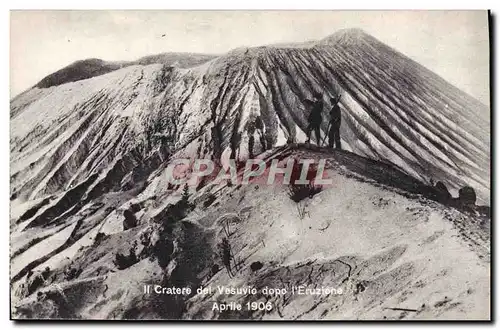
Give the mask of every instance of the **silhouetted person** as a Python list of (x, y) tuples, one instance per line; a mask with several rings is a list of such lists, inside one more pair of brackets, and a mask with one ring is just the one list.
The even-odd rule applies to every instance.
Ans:
[(313, 102), (306, 100), (310, 106), (312, 102), (312, 108), (308, 118), (307, 139), (306, 143), (310, 143), (310, 136), (312, 131), (314, 130), (318, 146), (321, 142), (320, 127), (322, 120), (322, 115), (323, 106), (322, 95), (319, 93), (314, 93), (315, 101)]
[(330, 119), (328, 135), (329, 143), (329, 148), (333, 148), (335, 144), (335, 149), (341, 149), (340, 131), (341, 121), (341, 111), (338, 103), (340, 100), (341, 94), (336, 98), (331, 98), (330, 100), (332, 104), (332, 108), (330, 112)]
[(239, 146), (241, 138), (241, 133), (237, 132), (238, 131), (233, 131), (230, 141), (231, 152), (230, 159), (237, 159), (239, 154)]

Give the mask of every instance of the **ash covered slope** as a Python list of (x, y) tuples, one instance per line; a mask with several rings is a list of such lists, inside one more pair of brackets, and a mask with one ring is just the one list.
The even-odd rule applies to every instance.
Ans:
[[(423, 183), (431, 179), (445, 181), (450, 187), (473, 186), (482, 201), (489, 201), (489, 130), (487, 109), (424, 68), (358, 30), (343, 31), (308, 48), (262, 47), (236, 50), (198, 66), (184, 68), (161, 64), (133, 65), (98, 76), (46, 88), (32, 88), (11, 101), (11, 275), (13, 316), (17, 318), (228, 318), (407, 318), (489, 318), (489, 220), (479, 215), (475, 206), (470, 213), (439, 204), (421, 196), (430, 188)], [(170, 187), (165, 180), (165, 168), (173, 157), (207, 157), (224, 160), (232, 155), (243, 159), (249, 156), (249, 127), (258, 115), (263, 120), (262, 139), (256, 131), (253, 154), (284, 159), (291, 156), (329, 158), (328, 168), (337, 183), (306, 202), (310, 219), (300, 219), (284, 187), (208, 185), (192, 193), (189, 200), (197, 206), (185, 218), (177, 219), (181, 187)], [(196, 287), (203, 283), (240, 285), (262, 283), (274, 285), (281, 279), (293, 281), (307, 278), (319, 283), (344, 286), (346, 295), (325, 300), (305, 297), (274, 302), (277, 309), (268, 315), (213, 314), (202, 295), (177, 300), (164, 296), (143, 296), (143, 283)], [(277, 145), (304, 140), (307, 114), (302, 101), (316, 91), (325, 92), (325, 102), (342, 90), (344, 147), (356, 153), (323, 150), (318, 154)], [(224, 234), (221, 224), (230, 222), (232, 230), (230, 240), (242, 268), (232, 280), (227, 279), (224, 271), (214, 272), (212, 266), (219, 263), (217, 245)], [(264, 266), (257, 274), (248, 270), (253, 261), (262, 261)], [(386, 307), (412, 307), (418, 312), (400, 313)]]
[[(209, 184), (190, 193), (189, 202), (196, 205), (184, 218), (175, 218), (172, 206), (182, 200), (180, 191), (162, 189), (163, 184), (141, 192), (106, 193), (100, 200), (66, 219), (66, 223), (31, 229), (16, 235), (12, 272), (19, 272), (19, 262), (32, 265), (31, 271), (13, 284), (13, 318), (154, 319), (314, 319), (334, 320), (357, 319), (489, 319), (490, 254), (489, 220), (439, 204), (413, 192), (425, 186), (392, 166), (367, 159), (345, 151), (311, 150), (302, 146), (289, 146), (274, 149), (263, 158), (268, 162), (278, 158), (282, 167), (290, 157), (302, 159), (326, 159), (326, 175), (334, 183), (299, 203), (292, 201), (286, 186)], [(160, 284), (166, 287), (212, 287), (212, 293), (177, 296), (143, 293), (146, 284)], [(271, 302), (271, 311), (219, 311), (213, 309), (213, 302), (245, 304), (251, 301)], [(224, 238), (228, 239), (234, 257), (231, 278), (223, 267), (218, 245)], [(343, 290), (341, 294), (291, 295), (291, 286), (304, 285), (310, 289), (323, 287)], [(249, 286), (259, 289), (257, 294), (220, 294), (216, 286), (243, 288)], [(137, 221), (136, 226), (123, 230), (120, 210), (130, 209)], [(260, 292), (265, 286), (289, 290), (284, 295), (265, 295)], [(31, 241), (26, 236), (37, 231), (42, 241)], [(153, 180), (163, 178), (158, 172)]]
[[(360, 157), (348, 152), (313, 151), (299, 146), (296, 150), (285, 148), (272, 157), (280, 158), (327, 159), (327, 176), (333, 180), (333, 185), (299, 204), (291, 201), (284, 187), (245, 187), (240, 191), (238, 187), (232, 191), (233, 201), (217, 203), (201, 219), (194, 215), (190, 216), (191, 222), (211, 228), (219, 241), (226, 236), (224, 228), (228, 220), (228, 232), (236, 264), (241, 263), (231, 278), (225, 270), (203, 280), (206, 287), (244, 287), (248, 285), (258, 289), (258, 294), (223, 294), (214, 290), (213, 295), (201, 294), (195, 295), (188, 300), (183, 319), (230, 319), (234, 318), (308, 320), (454, 319), (489, 319), (489, 230), (486, 222), (410, 193), (408, 188), (416, 186), (415, 180), (395, 168)], [(292, 294), (291, 286), (303, 286), (310, 289), (329, 288), (342, 289), (342, 294), (305, 295)], [(221, 303), (242, 303), (242, 311), (213, 311), (214, 301)], [(271, 302), (272, 311), (246, 311), (245, 302)], [(264, 287), (288, 289), (286, 294), (261, 294)], [(255, 271), (254, 264), (259, 263), (263, 267)], [(216, 193), (223, 201), (224, 191)], [(301, 206), (305, 211), (300, 217)]]
[[(74, 185), (85, 182), (91, 175), (112, 169), (119, 161), (133, 163), (168, 144), (168, 149), (185, 154), (228, 159), (232, 143), (236, 157), (245, 158), (249, 153), (249, 124), (259, 115), (264, 123), (262, 140), (255, 131), (253, 154), (286, 142), (301, 142), (305, 140), (307, 111), (302, 101), (316, 91), (325, 93), (325, 106), (329, 107), (329, 98), (342, 93), (343, 124), (341, 132), (345, 149), (371, 158), (394, 163), (410, 174), (425, 181), (440, 180), (453, 189), (468, 185), (476, 189), (480, 202), (489, 204), (489, 153), (489, 112), (486, 107), (420, 65), (359, 30), (343, 30), (307, 48), (289, 48), (263, 47), (238, 49), (196, 67), (182, 68), (156, 64), (131, 66), (100, 76), (47, 88), (33, 88), (11, 101), (11, 195), (33, 199), (64, 191)], [(325, 113), (323, 130), (328, 118)]]

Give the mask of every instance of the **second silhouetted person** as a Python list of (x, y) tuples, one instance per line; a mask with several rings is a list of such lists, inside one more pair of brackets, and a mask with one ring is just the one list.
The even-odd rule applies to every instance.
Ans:
[(314, 93), (315, 100), (312, 104), (312, 108), (308, 118), (307, 136), (307, 140), (306, 144), (310, 142), (310, 137), (313, 130), (314, 130), (316, 137), (317, 144), (319, 145), (321, 140), (320, 131), (320, 127), (322, 120), (323, 101), (321, 93)]
[(332, 106), (330, 113), (330, 119), (328, 135), (329, 143), (329, 148), (333, 148), (335, 144), (335, 149), (341, 149), (340, 129), (341, 123), (341, 111), (338, 103), (340, 100), (341, 94), (336, 99), (332, 98), (330, 99)]

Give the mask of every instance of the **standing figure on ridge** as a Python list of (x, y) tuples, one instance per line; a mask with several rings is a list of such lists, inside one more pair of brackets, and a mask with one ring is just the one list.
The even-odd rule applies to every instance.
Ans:
[(310, 143), (310, 136), (312, 131), (314, 130), (316, 138), (317, 144), (319, 145), (321, 141), (320, 127), (322, 120), (323, 101), (321, 93), (315, 93), (314, 96), (315, 99), (313, 103), (307, 99), (308, 103), (312, 103), (312, 108), (310, 113), (308, 117), (307, 138), (306, 143)]
[(230, 140), (230, 146), (231, 150), (230, 159), (232, 159), (237, 160), (239, 157), (239, 147), (241, 139), (241, 133), (234, 130), (232, 133)]
[(330, 113), (330, 119), (328, 135), (329, 143), (329, 148), (333, 148), (335, 143), (335, 149), (341, 149), (340, 131), (341, 121), (341, 111), (338, 102), (340, 101), (341, 95), (336, 98), (332, 98), (330, 99), (332, 106)]

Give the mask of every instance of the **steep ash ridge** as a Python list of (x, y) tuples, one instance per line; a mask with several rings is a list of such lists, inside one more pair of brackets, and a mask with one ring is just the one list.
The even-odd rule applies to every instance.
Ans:
[[(489, 319), (490, 215), (490, 109), (419, 64), (358, 29), (343, 30), (317, 42), (236, 49), (223, 55), (170, 54), (148, 57), (126, 65), (87, 60), (46, 77), (43, 84), (30, 89), (11, 100), (10, 178), (11, 210), (10, 218), (12, 311), (15, 318), (126, 318), (382, 319)], [(241, 161), (253, 157), (284, 162), (291, 158), (326, 159), (328, 175), (334, 179), (333, 185), (301, 195), (284, 186), (212, 184), (205, 180), (191, 190), (167, 182), (167, 166), (176, 158), (209, 158), (224, 166), (231, 157)], [(327, 285), (341, 287), (346, 294), (328, 297), (191, 295), (180, 297), (144, 295), (144, 284), (184, 287), (228, 285), (233, 286)], [(331, 99), (341, 93), (343, 151), (305, 145), (308, 111), (305, 100), (316, 92), (321, 92), (327, 110)], [(246, 302), (254, 299), (272, 303), (275, 307), (271, 313), (213, 312), (212, 302)], [(230, 278), (221, 261), (220, 248), (230, 245), (234, 253), (234, 276)], [(322, 128), (324, 137), (329, 115), (324, 111)]]
[[(233, 156), (248, 158), (249, 123), (259, 116), (264, 121), (263, 138), (255, 131), (252, 155), (287, 142), (304, 142), (307, 113), (303, 100), (316, 91), (323, 92), (326, 109), (329, 105), (329, 98), (342, 93), (343, 124), (341, 133), (345, 149), (378, 160), (392, 162), (408, 173), (425, 181), (441, 181), (454, 190), (466, 185), (473, 187), (482, 203), (489, 204), (489, 164), (490, 160), (489, 129), (489, 111), (485, 106), (415, 62), (359, 30), (348, 30), (339, 32), (309, 48), (286, 48), (264, 47), (238, 49), (198, 66), (185, 69), (159, 64), (130, 66), (100, 76), (48, 88), (33, 88), (11, 101), (11, 165), (11, 194), (35, 198), (62, 191), (115, 163), (134, 149), (141, 149), (144, 154), (149, 154), (168, 140), (169, 149), (200, 157), (229, 158), (233, 144)], [(328, 115), (324, 114), (323, 130), (326, 130)]]

